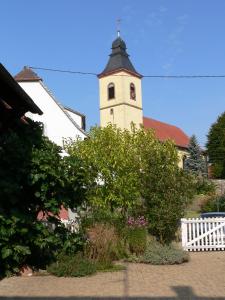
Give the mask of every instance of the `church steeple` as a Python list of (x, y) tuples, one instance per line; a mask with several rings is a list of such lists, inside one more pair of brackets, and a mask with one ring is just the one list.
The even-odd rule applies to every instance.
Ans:
[(135, 69), (130, 60), (126, 50), (126, 44), (119, 35), (112, 43), (112, 52), (105, 68), (101, 74), (99, 74), (100, 104), (100, 125), (103, 127), (110, 123), (114, 124), (119, 128), (131, 130), (131, 124), (134, 123), (138, 128), (143, 124), (142, 101), (141, 79), (142, 77)]
[(126, 50), (126, 44), (119, 34), (118, 37), (113, 41), (112, 46), (112, 52), (111, 52), (109, 60), (104, 70), (99, 74), (99, 78), (118, 71), (127, 71), (140, 78), (142, 77), (135, 69), (129, 58), (129, 56)]

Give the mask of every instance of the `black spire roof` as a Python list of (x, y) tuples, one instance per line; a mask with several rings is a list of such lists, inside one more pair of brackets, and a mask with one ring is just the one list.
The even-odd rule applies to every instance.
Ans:
[(109, 60), (104, 70), (99, 75), (100, 77), (118, 70), (127, 70), (127, 71), (135, 74), (139, 77), (141, 77), (141, 75), (136, 71), (129, 58), (129, 56), (127, 52), (126, 51), (126, 46), (125, 42), (120, 38), (122, 37), (118, 37), (113, 41), (112, 46), (112, 53), (108, 56), (110, 56)]

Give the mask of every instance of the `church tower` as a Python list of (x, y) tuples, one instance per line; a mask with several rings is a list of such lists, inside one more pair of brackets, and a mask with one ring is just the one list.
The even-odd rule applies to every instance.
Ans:
[(126, 44), (120, 37), (118, 31), (118, 37), (112, 42), (112, 51), (108, 63), (102, 73), (98, 75), (99, 80), (100, 98), (100, 126), (104, 127), (111, 123), (122, 129), (131, 129), (131, 124), (134, 123), (138, 129), (143, 123), (142, 99), (141, 76), (135, 69), (132, 64), (126, 51)]

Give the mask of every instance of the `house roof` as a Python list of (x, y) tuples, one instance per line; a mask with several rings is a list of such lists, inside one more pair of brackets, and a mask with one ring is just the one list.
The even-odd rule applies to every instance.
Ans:
[(173, 140), (177, 147), (187, 148), (189, 143), (189, 138), (179, 127), (169, 124), (156, 120), (155, 120), (151, 118), (143, 117), (143, 124), (144, 128), (149, 129), (153, 129), (155, 132), (156, 138), (157, 138), (162, 141), (168, 140), (169, 139)]
[(86, 126), (86, 116), (83, 114), (77, 111), (66, 106), (63, 107), (63, 108), (66, 113), (70, 112), (79, 116), (80, 116), (82, 121), (81, 122), (82, 126), (81, 127), (85, 132)]
[(125, 42), (120, 38), (122, 37), (118, 37), (117, 39), (113, 41), (112, 46), (112, 53), (108, 56), (110, 56), (109, 60), (105, 68), (98, 76), (101, 77), (108, 75), (117, 71), (127, 71), (139, 77), (142, 77), (135, 69), (130, 60), (129, 57), (128, 53), (126, 51), (126, 46)]
[[(75, 127), (85, 135), (87, 135), (83, 127), (82, 129), (73, 119), (69, 114), (67, 111), (68, 110), (72, 111), (72, 110), (68, 108), (64, 108), (62, 104), (57, 100), (53, 94), (44, 84), (42, 78), (37, 75), (31, 68), (25, 66), (18, 74), (14, 77), (17, 82), (34, 82), (36, 81), (40, 83), (40, 84), (45, 90), (53, 100), (56, 104), (66, 116)], [(77, 112), (73, 111), (74, 113), (78, 114), (82, 117), (84, 121), (83, 122), (85, 125), (85, 116)]]
[(80, 116), (81, 117), (87, 117), (85, 115), (67, 106), (64, 106), (64, 109), (73, 113)]
[(0, 98), (10, 106), (12, 110), (13, 109), (19, 111), (21, 115), (28, 111), (42, 115), (41, 114), (43, 113), (30, 97), (20, 86), (14, 79), (11, 75), (4, 67), (0, 62)]
[(41, 78), (30, 68), (26, 66), (24, 66), (23, 70), (22, 70), (14, 77), (16, 81), (22, 82), (23, 81), (42, 81), (42, 78)]
[(62, 111), (67, 117), (75, 127), (85, 135), (87, 136), (87, 134), (84, 129), (79, 126), (73, 119), (69, 114), (67, 111), (69, 109), (65, 109), (62, 104), (58, 101), (50, 90), (45, 86), (43, 82), (39, 82), (49, 95), (54, 101), (56, 104)]

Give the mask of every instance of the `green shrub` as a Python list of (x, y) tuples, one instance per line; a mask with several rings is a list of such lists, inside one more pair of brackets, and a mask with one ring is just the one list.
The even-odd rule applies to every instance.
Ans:
[(75, 256), (64, 256), (66, 255), (59, 256), (58, 261), (50, 265), (47, 269), (48, 272), (56, 276), (61, 277), (81, 277), (93, 274), (96, 272), (96, 265), (92, 262), (84, 257), (80, 254), (76, 254)]
[(73, 255), (79, 252), (82, 252), (84, 248), (86, 241), (84, 234), (81, 232), (73, 232), (67, 231), (66, 235), (63, 237), (63, 241), (62, 248), (58, 250), (61, 252), (62, 252), (67, 255)]
[(146, 228), (130, 227), (126, 227), (124, 231), (124, 238), (128, 246), (130, 252), (133, 253), (138, 254), (136, 255), (142, 254), (144, 253), (146, 246), (147, 236), (147, 232)]
[(165, 265), (180, 264), (188, 261), (189, 257), (187, 253), (182, 250), (175, 247), (172, 244), (168, 245), (163, 245), (158, 242), (154, 240), (150, 240), (152, 241), (148, 241), (147, 246), (145, 252), (141, 258), (140, 259), (141, 262), (145, 263), (149, 263), (155, 265)]
[(210, 195), (215, 193), (215, 184), (212, 182), (203, 177), (196, 177), (195, 187), (196, 189), (196, 194), (202, 194), (207, 195), (211, 194)]
[(125, 261), (133, 263), (139, 263), (144, 262), (142, 260), (142, 256), (138, 256), (135, 254), (130, 254), (125, 260)]
[[(13, 128), (1, 133), (0, 136), (0, 246), (0, 278), (18, 272), (21, 267), (25, 265), (29, 265), (36, 268), (45, 267), (54, 256), (54, 252), (62, 248), (67, 235), (66, 230), (56, 224), (59, 212), (62, 205), (65, 207), (76, 207), (84, 199), (85, 191), (85, 176), (78, 160), (69, 161), (66, 157), (62, 159), (61, 154), (62, 149), (42, 135), (43, 126), (28, 119), (29, 125), (21, 123), (14, 124)], [(36, 218), (41, 211), (47, 217), (49, 221), (56, 225), (54, 230), (49, 228)]]
[(224, 195), (215, 197), (213, 198), (208, 199), (208, 201), (203, 204), (201, 208), (201, 211), (204, 212), (210, 212), (221, 211), (225, 211), (225, 193)]
[(55, 253), (58, 249), (62, 249), (64, 243), (69, 233), (64, 226), (60, 226), (59, 221), (55, 219), (55, 229), (51, 229), (43, 223), (38, 220), (32, 223), (28, 215), (22, 220), (21, 218), (14, 215), (5, 220), (0, 214), (0, 253), (1, 261), (0, 276), (4, 277), (19, 272), (20, 269), (25, 263), (36, 268), (45, 268), (50, 262), (54, 261)]

